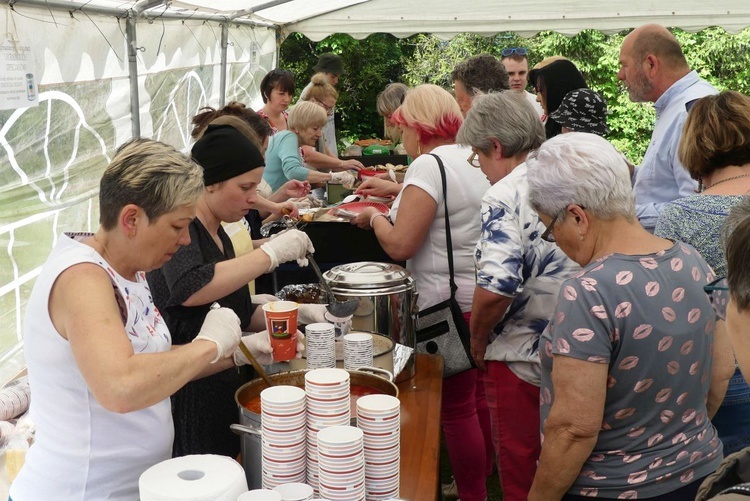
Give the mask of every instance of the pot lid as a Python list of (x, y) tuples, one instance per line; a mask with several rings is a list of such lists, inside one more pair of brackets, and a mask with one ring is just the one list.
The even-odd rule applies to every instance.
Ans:
[(410, 272), (400, 266), (391, 263), (369, 262), (357, 262), (339, 265), (324, 273), (324, 277), (329, 283), (333, 287), (372, 288), (379, 288), (407, 283), (412, 280)]

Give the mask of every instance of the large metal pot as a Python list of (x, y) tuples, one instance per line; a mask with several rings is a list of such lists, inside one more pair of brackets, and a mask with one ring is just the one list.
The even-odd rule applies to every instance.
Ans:
[(375, 332), (386, 336), (394, 341), (411, 349), (404, 368), (397, 374), (396, 381), (400, 382), (411, 378), (415, 375), (414, 355), (413, 351), (416, 345), (416, 325), (418, 312), (416, 284), (409, 271), (395, 264), (366, 261), (339, 265), (324, 273), (324, 277), (328, 282), (335, 296), (341, 300), (356, 298), (361, 303), (352, 320), (352, 330)]
[[(245, 405), (260, 394), (268, 386), (263, 379), (257, 378), (243, 385), (235, 393), (235, 401), (239, 409), (239, 425), (231, 425), (232, 430), (241, 435), (241, 443), (242, 465), (245, 471), (249, 489), (255, 489), (262, 488), (262, 446), (260, 433), (261, 423), (261, 416), (247, 409)], [(350, 384), (373, 388), (384, 394), (398, 397), (398, 388), (391, 380), (369, 372), (363, 372), (366, 370), (391, 376), (386, 372), (379, 369), (364, 369), (350, 372)], [(306, 370), (298, 370), (269, 375), (270, 380), (276, 385), (289, 385), (304, 388)]]

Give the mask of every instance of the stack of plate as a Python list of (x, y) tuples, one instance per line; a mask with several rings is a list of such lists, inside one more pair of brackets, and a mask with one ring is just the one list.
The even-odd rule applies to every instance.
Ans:
[(319, 488), (321, 496), (332, 501), (365, 501), (365, 462), (363, 446), (363, 432), (359, 428), (348, 426), (335, 426), (321, 430), (318, 434), (319, 470)]
[(304, 482), (306, 478), (307, 451), (306, 436), (307, 419), (305, 391), (297, 387), (280, 385), (264, 389), (261, 394), (262, 468), (262, 485), (264, 489), (272, 489), (279, 485), (294, 482)]
[(325, 369), (316, 369), (305, 373), (305, 392), (307, 396), (307, 427), (306, 431), (307, 443), (307, 483), (313, 487), (317, 493), (319, 489), (319, 469), (318, 434), (321, 430), (334, 426), (342, 426), (350, 424), (350, 392), (349, 373), (342, 369), (329, 368)]
[(363, 437), (365, 464), (365, 480), (366, 496), (368, 501), (379, 501), (398, 497), (399, 493), (400, 469), (400, 401), (395, 397), (387, 395), (367, 395), (359, 398), (356, 403), (357, 415), (357, 426), (363, 433)]

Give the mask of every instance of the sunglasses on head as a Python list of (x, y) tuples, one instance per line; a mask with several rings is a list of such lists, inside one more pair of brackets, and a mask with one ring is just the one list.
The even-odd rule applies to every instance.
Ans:
[(508, 57), (514, 55), (514, 54), (520, 56), (526, 56), (527, 54), (527, 49), (522, 47), (513, 47), (511, 48), (506, 48), (501, 51), (501, 55), (504, 57)]

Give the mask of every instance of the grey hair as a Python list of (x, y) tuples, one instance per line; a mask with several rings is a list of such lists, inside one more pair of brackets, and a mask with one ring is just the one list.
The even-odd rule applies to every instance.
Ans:
[(499, 92), (476, 96), (472, 102), (472, 106), (465, 118), (457, 137), (457, 143), (471, 146), (485, 153), (489, 152), (493, 146), (492, 139), (497, 139), (502, 146), (503, 157), (507, 158), (523, 152), (527, 152), (540, 147), (546, 138), (543, 125), (536, 112), (523, 94), (513, 91)]
[(376, 106), (377, 111), (381, 116), (388, 115), (392, 115), (395, 111), (403, 102), (409, 88), (404, 84), (396, 82), (397, 83), (390, 83), (377, 95)]
[(727, 264), (727, 279), (730, 295), (739, 312), (743, 312), (750, 309), (750, 269), (747, 265), (747, 255), (750, 248), (750, 197), (745, 196), (742, 201), (733, 207), (725, 220), (722, 230), (722, 236)]
[(182, 206), (195, 204), (204, 190), (202, 168), (189, 157), (167, 144), (153, 140), (141, 138), (135, 138), (123, 144), (116, 152), (110, 164), (106, 167), (100, 182), (99, 202), (100, 206), (100, 225), (105, 230), (115, 229), (121, 209), (130, 203), (143, 209), (151, 224), (162, 215), (173, 211)]
[(538, 211), (549, 216), (555, 216), (571, 204), (577, 204), (585, 208), (594, 216), (602, 219), (609, 220), (619, 217), (625, 217), (629, 220), (635, 220), (635, 206), (628, 167), (623, 156), (605, 139), (590, 133), (573, 132), (556, 136), (542, 144), (542, 146), (527, 157), (528, 180), (531, 205)]

